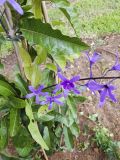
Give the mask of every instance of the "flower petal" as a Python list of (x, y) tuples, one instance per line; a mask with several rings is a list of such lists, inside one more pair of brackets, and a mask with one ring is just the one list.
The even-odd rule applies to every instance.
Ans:
[(91, 64), (93, 64), (99, 60), (100, 56), (101, 55), (96, 52), (95, 51), (90, 61), (93, 63)]
[(105, 85), (100, 85), (100, 84), (92, 80), (90, 80), (86, 85), (92, 92), (95, 91), (102, 89), (104, 86)]
[(69, 92), (69, 90), (64, 90), (64, 97), (66, 98), (68, 96)]
[(43, 101), (39, 103), (41, 104), (39, 105), (44, 105), (49, 103), (47, 101)]
[(66, 81), (68, 79), (61, 74), (62, 73), (58, 73), (58, 76), (61, 80)]
[(110, 98), (113, 102), (117, 102), (117, 100), (114, 95), (110, 89), (108, 89), (108, 93)]
[(5, 0), (0, 0), (0, 6), (5, 5), (3, 4), (7, 1)]
[(63, 97), (63, 95), (62, 94), (58, 94), (60, 95), (54, 96), (54, 99)]
[(55, 99), (54, 102), (57, 103), (57, 104), (62, 106), (64, 103), (60, 101)]
[(120, 71), (120, 64), (114, 66), (110, 69), (113, 70)]
[(23, 10), (19, 4), (14, 0), (8, 0), (8, 1), (12, 6), (19, 14), (23, 15), (24, 11), (23, 13)]
[(98, 93), (100, 93), (100, 105), (99, 103), (100, 106), (104, 105), (105, 100), (107, 93), (107, 89), (106, 88)]
[(73, 90), (74, 94), (80, 94), (80, 91), (75, 88)]
[(75, 76), (69, 81), (72, 83), (78, 81), (80, 78), (80, 76)]
[(44, 85), (40, 85), (38, 88), (38, 91), (41, 91), (44, 87)]
[(51, 110), (52, 109), (53, 103), (50, 103), (48, 109), (49, 110)]
[(39, 99), (39, 95), (36, 95), (36, 101), (35, 99), (36, 104), (39, 104), (40, 100)]
[(35, 92), (36, 91), (33, 86), (30, 86), (28, 87), (31, 92)]
[(54, 90), (53, 89), (53, 94), (55, 94), (61, 89), (61, 85), (59, 84), (57, 85), (56, 86)]
[(30, 98), (36, 95), (33, 94), (35, 93), (32, 93), (28, 94), (24, 97), (26, 98)]

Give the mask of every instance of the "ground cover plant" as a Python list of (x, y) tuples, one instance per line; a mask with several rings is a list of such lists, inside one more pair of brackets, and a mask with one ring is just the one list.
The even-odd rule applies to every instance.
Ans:
[[(25, 0), (18, 1), (12, 0), (0, 0), (0, 10), (1, 36), (0, 46), (9, 41), (10, 44), (6, 47), (14, 48), (14, 51), (17, 57), (18, 63), (19, 71), (12, 80), (8, 80), (4, 75), (0, 75), (0, 143), (0, 152), (3, 158), (8, 157), (14, 159), (40, 159), (38, 152), (42, 152), (43, 156), (46, 160), (49, 158), (47, 156), (58, 150), (67, 150), (71, 151), (74, 147), (74, 140), (80, 133), (78, 125), (77, 103), (84, 102), (86, 98), (82, 96), (81, 91), (88, 89), (100, 99), (98, 106), (103, 108), (106, 98), (108, 98), (113, 102), (117, 103), (117, 100), (114, 93), (115, 87), (112, 83), (120, 77), (118, 76), (110, 77), (106, 75), (110, 72), (120, 72), (120, 63), (118, 57), (118, 51), (116, 51), (116, 60), (114, 65), (106, 70), (100, 77), (93, 77), (93, 73), (92, 68), (101, 58), (100, 54), (96, 52), (92, 53), (92, 57), (89, 53), (89, 46), (78, 37), (72, 19), (72, 12), (70, 9), (70, 3), (66, 0), (53, 0), (50, 2), (63, 12), (76, 35), (76, 37), (65, 36), (58, 30), (53, 29), (47, 16), (46, 3), (40, 0), (33, 0), (29, 1)], [(89, 64), (89, 71), (90, 69), (89, 77), (83, 77), (79, 74), (68, 79), (64, 74), (64, 70), (68, 61), (72, 61), (80, 56), (80, 54), (85, 54)], [(11, 142), (16, 152), (10, 155), (8, 147)], [(98, 135), (98, 134), (96, 130), (96, 140)]]

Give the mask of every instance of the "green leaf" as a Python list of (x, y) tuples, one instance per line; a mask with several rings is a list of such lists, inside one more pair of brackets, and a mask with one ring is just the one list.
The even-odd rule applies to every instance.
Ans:
[(75, 14), (75, 13), (72, 6), (70, 6), (70, 2), (69, 2), (66, 0), (52, 0), (55, 4), (57, 8), (59, 8), (63, 13), (66, 17), (70, 23), (76, 34), (76, 31), (72, 20), (75, 15), (77, 18), (77, 14)]
[(38, 117), (40, 121), (47, 122), (48, 120), (48, 122), (54, 119), (54, 116), (46, 114), (47, 115), (39, 114), (39, 117)]
[(11, 96), (10, 98), (9, 96), (9, 100), (11, 101), (9, 101), (11, 105), (15, 108), (25, 108), (26, 104), (26, 101), (22, 99)]
[(3, 65), (0, 61), (0, 70), (4, 69), (4, 63)]
[(74, 123), (70, 126), (70, 129), (73, 135), (77, 137), (78, 135), (79, 137), (80, 130), (78, 124)]
[(11, 108), (10, 111), (10, 127), (9, 128), (10, 136), (13, 137), (18, 133), (20, 126), (20, 110), (19, 109)]
[(14, 146), (15, 146), (17, 151), (19, 155), (23, 157), (28, 156), (28, 155), (32, 149), (33, 147), (33, 140), (30, 135), (26, 128), (25, 127), (21, 127), (18, 133), (14, 138), (13, 136), (13, 140)]
[(35, 121), (32, 110), (31, 105), (27, 103), (26, 108), (25, 107), (26, 114), (29, 118), (30, 122), (28, 126), (29, 132), (30, 130), (31, 135), (36, 142), (43, 148), (47, 150), (49, 150), (48, 146), (47, 145), (43, 139), (38, 128), (37, 122)]
[(26, 128), (22, 126), (21, 126), (16, 136), (14, 137), (13, 138), (13, 142), (15, 147), (20, 148), (24, 148), (26, 146), (31, 146), (34, 142), (30, 134)]
[(8, 140), (8, 134), (7, 123), (6, 118), (4, 118), (0, 120), (0, 150), (4, 149), (6, 147)]
[(19, 46), (19, 51), (23, 64), (24, 67), (28, 67), (31, 66), (32, 62), (31, 58), (29, 54), (23, 47)]
[(57, 68), (55, 64), (51, 63), (47, 63), (46, 65), (46, 69), (47, 67), (48, 69), (53, 71), (56, 72), (57, 70)]
[(15, 91), (10, 84), (4, 81), (0, 80), (0, 95), (8, 97), (9, 96), (15, 96), (16, 91), (15, 93)]
[(51, 143), (50, 138), (49, 131), (48, 127), (45, 127), (44, 130), (43, 134), (43, 138), (50, 149), (51, 146)]
[(25, 37), (28, 41), (32, 43), (39, 44), (46, 48), (46, 49), (53, 57), (53, 53), (60, 53), (65, 55), (66, 59), (70, 59), (70, 57), (74, 58), (79, 56), (81, 51), (88, 49), (88, 45), (87, 45), (78, 38), (73, 37), (69, 37), (62, 34), (59, 30), (55, 30), (48, 24), (44, 23), (39, 20), (33, 19), (29, 19), (24, 21), (21, 27), (21, 29)]
[(81, 103), (85, 102), (85, 101), (87, 98), (83, 96), (79, 96), (73, 95), (72, 97), (76, 103)]
[(37, 55), (34, 61), (34, 63), (39, 65), (40, 64), (46, 61), (47, 56), (47, 52), (46, 51), (42, 46), (38, 45), (37, 44), (35, 48), (37, 52)]
[(5, 108), (9, 106), (9, 102), (8, 98), (1, 96), (0, 97), (0, 109), (3, 109), (5, 106)]
[(36, 87), (40, 84), (41, 78), (42, 74), (41, 76), (41, 71), (39, 66), (34, 64), (32, 67), (33, 67), (31, 79), (31, 82), (32, 86)]
[(24, 69), (25, 75), (28, 80), (31, 81), (31, 78), (33, 70), (32, 66), (25, 66)]
[(63, 131), (65, 144), (68, 150), (71, 151), (72, 150), (74, 145), (73, 136), (69, 128), (68, 128), (64, 126)]
[(42, 14), (41, 4), (41, 0), (32, 0), (32, 8), (34, 15), (36, 19), (42, 19), (43, 15)]
[(46, 69), (43, 70), (42, 75), (41, 84), (44, 84), (46, 86), (53, 85), (55, 83), (55, 79), (53, 77), (53, 72), (46, 68)]
[(26, 146), (22, 148), (16, 148), (17, 153), (18, 151), (19, 156), (24, 157), (30, 156), (29, 155), (33, 147), (31, 146)]
[(69, 96), (67, 100), (67, 103), (71, 112), (74, 119), (77, 119), (77, 111), (76, 104), (73, 98)]
[(21, 92), (21, 96), (25, 96), (28, 92), (28, 88), (27, 84), (21, 76), (22, 75), (18, 74), (15, 76), (15, 81), (14, 82), (16, 86)]

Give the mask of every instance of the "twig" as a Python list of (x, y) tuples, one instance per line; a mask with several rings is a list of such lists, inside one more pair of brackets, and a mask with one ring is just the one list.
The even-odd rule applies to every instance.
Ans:
[[(12, 15), (10, 10), (8, 6), (7, 5), (6, 3), (5, 5), (5, 15), (4, 15), (9, 31), (9, 36), (14, 39), (15, 35), (14, 27), (13, 26)], [(19, 56), (19, 52), (18, 43), (16, 41), (12, 41), (13, 43), (13, 44), (17, 58), (18, 63), (21, 74), (24, 79), (26, 79), (24, 73), (23, 67), (22, 66), (22, 62)]]
[(45, 160), (48, 160), (48, 158), (44, 149), (42, 147), (42, 151), (44, 155)]
[[(90, 80), (94, 80), (107, 79), (120, 79), (120, 76), (115, 76), (117, 77), (113, 76), (114, 77), (92, 77), (82, 78), (77, 81), (85, 81)], [(42, 90), (45, 90), (56, 86), (58, 84), (53, 84), (53, 85), (46, 87)], [(83, 85), (82, 84), (82, 86), (83, 86)]]
[(48, 15), (47, 9), (46, 6), (46, 2), (44, 1), (41, 2), (42, 6), (42, 9), (44, 17), (45, 22), (48, 23), (50, 22)]

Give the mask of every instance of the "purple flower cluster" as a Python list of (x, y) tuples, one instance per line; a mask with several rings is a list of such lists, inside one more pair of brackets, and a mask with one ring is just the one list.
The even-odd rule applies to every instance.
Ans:
[[(59, 66), (57, 66), (58, 70), (57, 72), (58, 78), (62, 81), (58, 84), (57, 84), (51, 94), (43, 91), (44, 87), (43, 85), (39, 86), (38, 89), (33, 88), (35, 87), (29, 86), (29, 90), (32, 92), (28, 94), (27, 93), (26, 98), (30, 98), (34, 96), (36, 104), (44, 105), (48, 105), (48, 109), (52, 109), (53, 105), (54, 104), (61, 105), (61, 107), (64, 103), (63, 102), (63, 98), (67, 98), (68, 95), (72, 93), (73, 94), (80, 94), (80, 91), (79, 91), (75, 82), (80, 81), (82, 80), (78, 74), (78, 76), (74, 76), (70, 79), (67, 78), (61, 73), (62, 71)], [(114, 95), (113, 92), (116, 88), (110, 83), (112, 83), (114, 79), (106, 83), (102, 84), (98, 82), (95, 80), (94, 79), (92, 72), (92, 67), (100, 58), (100, 54), (99, 54), (95, 52), (92, 57), (90, 57), (88, 51), (86, 54), (89, 61), (90, 69), (90, 76), (88, 79), (90, 80), (83, 86), (86, 86), (89, 90), (95, 94), (98, 92), (100, 99), (99, 106), (103, 106), (107, 97), (113, 101), (113, 102), (117, 102), (117, 100)], [(116, 56), (116, 61), (114, 65), (107, 71), (107, 73), (114, 70), (115, 71), (120, 71), (120, 65), (118, 62), (118, 52)], [(44, 101), (43, 99), (41, 102), (40, 97), (44, 97)], [(103, 76), (104, 78), (104, 75)]]
[[(79, 80), (80, 78), (79, 76), (75, 76), (71, 79), (70, 80), (65, 77), (60, 73), (58, 71), (58, 77), (63, 81), (60, 84), (56, 85), (56, 86), (51, 95), (47, 92), (43, 92), (44, 86), (42, 85), (39, 86), (38, 89), (36, 89), (32, 86), (29, 86), (29, 90), (32, 92), (28, 94), (27, 93), (26, 98), (36, 97), (35, 98), (36, 105), (37, 104), (44, 105), (48, 105), (48, 108), (49, 110), (52, 109), (53, 104), (55, 103), (59, 105), (63, 105), (64, 104), (61, 100), (60, 102), (60, 98), (64, 97), (66, 98), (70, 92), (73, 92), (74, 94), (78, 94), (80, 93), (78, 89), (76, 87), (74, 83), (75, 82)], [(40, 96), (45, 98), (46, 99), (41, 102), (40, 100)], [(61, 89), (63, 89), (63, 93), (57, 94)]]
[(23, 15), (23, 10), (19, 4), (14, 0), (0, 0), (0, 6), (3, 6), (7, 1), (19, 14)]

